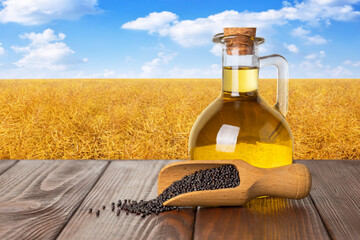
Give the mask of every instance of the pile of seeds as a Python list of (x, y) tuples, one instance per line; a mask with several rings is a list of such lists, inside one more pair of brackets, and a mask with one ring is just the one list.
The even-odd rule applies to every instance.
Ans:
[[(131, 213), (145, 217), (145, 216), (153, 213), (158, 214), (162, 212), (176, 209), (180, 209), (176, 207), (164, 206), (163, 203), (169, 199), (184, 193), (196, 191), (211, 190), (226, 188), (232, 188), (237, 187), (240, 183), (239, 173), (233, 165), (226, 165), (221, 167), (197, 171), (192, 175), (187, 175), (180, 180), (174, 182), (160, 194), (157, 198), (147, 201), (142, 200), (138, 202), (134, 200), (126, 199), (122, 201), (118, 200), (117, 204), (111, 202), (111, 210), (118, 215), (123, 211), (127, 214)], [(96, 210), (96, 215), (100, 216), (100, 210)], [(105, 205), (101, 208), (105, 211)], [(90, 207), (89, 211), (91, 214), (92, 210)]]

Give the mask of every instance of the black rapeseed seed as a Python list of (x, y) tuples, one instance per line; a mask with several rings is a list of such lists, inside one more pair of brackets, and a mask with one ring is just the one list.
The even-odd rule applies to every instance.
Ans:
[[(128, 199), (124, 199), (124, 201), (118, 200), (116, 205), (118, 209), (116, 213), (119, 217), (121, 210), (125, 210), (127, 215), (131, 213), (145, 217), (145, 216), (153, 213), (158, 214), (165, 211), (175, 210), (179, 211), (178, 207), (163, 206), (163, 203), (169, 199), (184, 193), (196, 191), (211, 190), (226, 188), (232, 188), (237, 187), (240, 183), (239, 173), (233, 165), (226, 165), (221, 167), (197, 171), (193, 174), (185, 176), (180, 180), (174, 182), (167, 188), (156, 198), (151, 200), (145, 201), (144, 200), (136, 201)], [(115, 204), (113, 201), (112, 206), (112, 210), (114, 212)], [(100, 213), (99, 209), (96, 213), (98, 217)], [(102, 209), (106, 209), (104, 205)]]

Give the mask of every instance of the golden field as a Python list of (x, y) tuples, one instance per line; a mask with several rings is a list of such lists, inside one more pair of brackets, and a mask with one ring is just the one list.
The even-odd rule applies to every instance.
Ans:
[[(113, 79), (88, 79), (80, 80), (61, 79), (57, 80), (0, 80), (0, 159), (188, 159), (188, 137), (193, 123), (202, 110), (219, 95), (221, 87), (219, 79)], [(290, 106), (287, 118), (294, 136), (295, 159), (360, 159), (360, 79), (299, 79), (290, 81)], [(269, 103), (275, 103), (276, 80), (260, 80), (260, 92)]]

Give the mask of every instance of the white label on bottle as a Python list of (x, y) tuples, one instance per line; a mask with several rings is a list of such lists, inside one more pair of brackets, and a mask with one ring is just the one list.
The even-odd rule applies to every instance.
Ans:
[(236, 147), (237, 139), (240, 129), (239, 127), (225, 124), (223, 124), (220, 129), (217, 135), (216, 142), (216, 151), (227, 152), (234, 152)]

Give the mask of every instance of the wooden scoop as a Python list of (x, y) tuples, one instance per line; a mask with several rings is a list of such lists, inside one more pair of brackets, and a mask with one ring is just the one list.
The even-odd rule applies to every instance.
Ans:
[(163, 204), (166, 206), (239, 206), (254, 198), (261, 196), (270, 196), (299, 199), (306, 197), (310, 191), (311, 187), (311, 175), (308, 169), (303, 164), (293, 164), (275, 168), (257, 168), (241, 160), (193, 160), (191, 161), (181, 161), (170, 164), (162, 168), (158, 177), (158, 194), (160, 194), (175, 181), (179, 180), (185, 176), (192, 174), (196, 171), (219, 167), (225, 165), (234, 165), (239, 172), (240, 182), (239, 186), (232, 188), (228, 188), (212, 190), (197, 191), (181, 194), (168, 200)]

